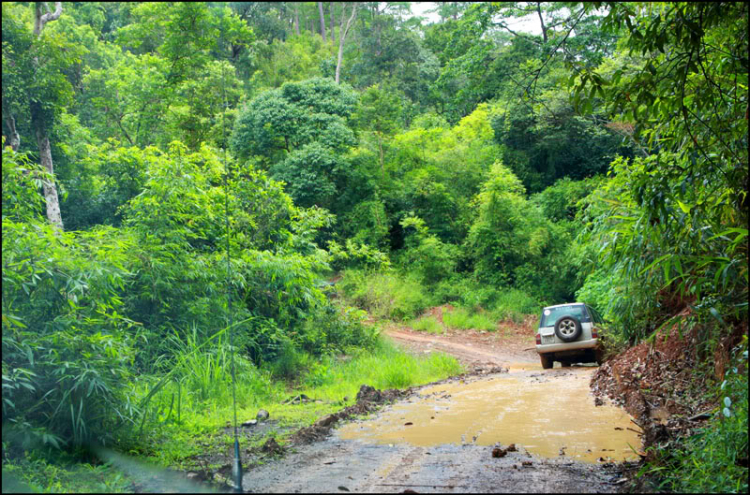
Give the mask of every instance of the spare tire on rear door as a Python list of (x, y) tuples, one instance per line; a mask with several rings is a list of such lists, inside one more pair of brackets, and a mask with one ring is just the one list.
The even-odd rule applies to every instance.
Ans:
[(582, 327), (579, 320), (572, 316), (566, 316), (559, 318), (555, 324), (555, 333), (559, 339), (565, 342), (572, 342), (578, 339), (582, 333)]

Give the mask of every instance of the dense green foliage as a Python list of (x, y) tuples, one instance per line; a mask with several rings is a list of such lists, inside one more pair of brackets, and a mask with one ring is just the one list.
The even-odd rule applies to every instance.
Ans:
[[(699, 328), (698, 354), (707, 362), (717, 347), (732, 348), (747, 330), (748, 268), (748, 73), (747, 6), (742, 3), (438, 3), (439, 23), (411, 16), (409, 3), (362, 3), (326, 5), (328, 29), (321, 34), (317, 3), (65, 3), (58, 5), (5, 2), (2, 7), (3, 245), (3, 430), (11, 455), (30, 448), (73, 448), (95, 441), (141, 449), (142, 430), (168, 424), (172, 429), (225, 421), (229, 410), (229, 351), (236, 351), (244, 408), (283, 400), (281, 381), (351, 395), (362, 382), (384, 387), (405, 386), (456, 371), (456, 363), (440, 356), (419, 361), (384, 347), (362, 309), (377, 318), (399, 320), (432, 334), (451, 329), (496, 330), (499, 320), (521, 321), (544, 305), (580, 300), (594, 304), (612, 323), (616, 343), (636, 343), (678, 323)], [(732, 391), (736, 412), (691, 442), (747, 435), (747, 395)], [(732, 471), (719, 486), (673, 483), (673, 489), (745, 490), (747, 469)], [(702, 458), (677, 457), (711, 471), (741, 446), (719, 453), (696, 447)], [(514, 22), (532, 12), (541, 21), (536, 35), (516, 30)], [(48, 209), (56, 186), (64, 230), (54, 225)], [(748, 380), (742, 371), (726, 379), (734, 391)], [(448, 303), (441, 322), (423, 312)], [(341, 352), (356, 356), (348, 365), (335, 361)], [(379, 375), (366, 368), (390, 362)]]

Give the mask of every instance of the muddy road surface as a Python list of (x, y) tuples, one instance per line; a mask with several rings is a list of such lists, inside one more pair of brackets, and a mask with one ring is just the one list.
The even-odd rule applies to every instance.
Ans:
[(619, 462), (636, 459), (640, 441), (628, 414), (622, 409), (606, 404), (597, 405), (589, 390), (589, 382), (595, 367), (582, 365), (542, 371), (536, 352), (527, 350), (534, 342), (522, 333), (508, 337), (465, 332), (459, 335), (435, 336), (418, 333), (401, 328), (388, 329), (391, 339), (417, 353), (439, 351), (453, 354), (471, 369), (482, 367), (489, 372), (422, 387), (409, 396), (385, 407), (368, 417), (351, 421), (334, 430), (328, 438), (311, 444), (295, 446), (281, 459), (245, 472), (244, 489), (251, 492), (368, 492), (414, 493), (509, 492), (616, 492), (621, 478)]

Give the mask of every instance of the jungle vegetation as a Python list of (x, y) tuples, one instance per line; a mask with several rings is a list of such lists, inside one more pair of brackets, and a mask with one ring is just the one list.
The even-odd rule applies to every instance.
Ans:
[[(281, 403), (291, 382), (339, 400), (365, 382), (379, 387), (403, 387), (456, 373), (459, 364), (444, 355), (418, 361), (383, 342), (363, 310), (380, 319), (413, 320), (429, 307), (450, 303), (464, 311), (453, 316), (457, 328), (493, 329), (500, 320), (521, 320), (544, 305), (579, 300), (595, 305), (615, 329), (617, 349), (655, 337), (675, 323), (700, 328), (698, 346), (708, 375), (716, 348), (747, 332), (748, 276), (748, 6), (743, 3), (435, 2), (435, 22), (412, 14), (409, 2), (210, 2), (206, 3), (2, 2), (2, 272), (3, 466), (83, 452), (92, 442), (143, 455), (162, 456), (144, 443), (145, 431), (167, 431), (175, 437), (230, 418), (230, 350), (235, 350), (241, 408)], [(677, 453), (664, 485), (672, 490), (747, 491), (747, 353), (739, 349), (739, 370), (715, 383), (732, 392), (733, 410)], [(707, 487), (703, 476), (745, 457), (745, 466)], [(516, 29), (516, 20), (535, 19), (538, 35)], [(718, 454), (710, 446), (721, 442), (738, 447)], [(335, 359), (343, 353), (355, 356), (348, 364)], [(52, 483), (38, 489), (67, 489)]]

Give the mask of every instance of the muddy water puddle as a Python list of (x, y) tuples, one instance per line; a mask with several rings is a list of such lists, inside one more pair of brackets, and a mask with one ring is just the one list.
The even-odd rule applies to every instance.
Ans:
[(343, 439), (358, 439), (385, 444), (405, 443), (425, 447), (447, 444), (506, 445), (513, 443), (531, 453), (550, 458), (570, 458), (587, 462), (596, 462), (601, 459), (617, 461), (637, 459), (632, 447), (639, 449), (641, 444), (637, 433), (626, 428), (633, 426), (627, 411), (610, 405), (596, 406), (589, 392), (589, 382), (594, 369), (576, 368), (541, 371), (522, 371), (526, 366), (520, 366), (513, 372), (467, 383), (447, 383), (423, 389), (409, 401), (395, 404), (371, 419), (344, 425), (337, 434)]

